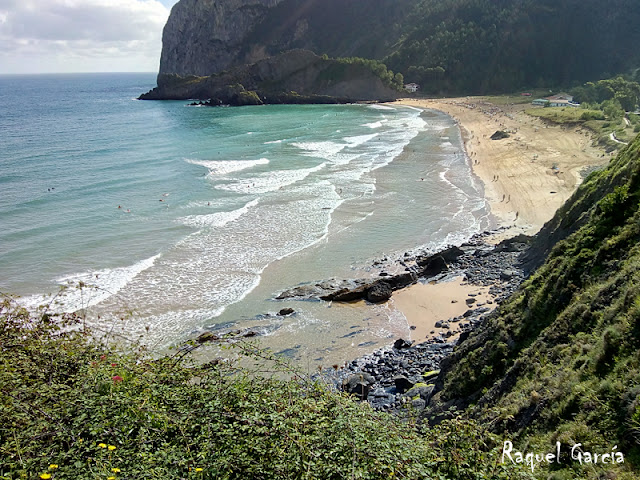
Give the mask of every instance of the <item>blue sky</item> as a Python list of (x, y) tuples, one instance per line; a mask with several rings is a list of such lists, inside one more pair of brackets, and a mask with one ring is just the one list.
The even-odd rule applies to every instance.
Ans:
[(0, 0), (0, 74), (13, 73), (117, 72), (157, 72), (160, 58), (162, 30), (168, 17), (170, 9), (179, 0)]

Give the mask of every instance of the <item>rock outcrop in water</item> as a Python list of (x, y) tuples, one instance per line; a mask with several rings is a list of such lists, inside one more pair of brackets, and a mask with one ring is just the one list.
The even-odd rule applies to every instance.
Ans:
[(192, 99), (209, 100), (211, 105), (257, 105), (264, 104), (347, 103), (361, 101), (392, 101), (400, 94), (393, 86), (385, 82), (375, 64), (353, 63), (321, 57), (307, 50), (293, 50), (288, 52), (224, 72), (206, 77), (167, 74), (158, 76), (158, 87), (140, 97), (145, 100), (177, 100)]

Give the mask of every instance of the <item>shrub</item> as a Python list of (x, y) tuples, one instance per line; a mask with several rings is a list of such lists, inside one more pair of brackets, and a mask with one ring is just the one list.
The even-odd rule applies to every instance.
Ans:
[[(29, 312), (6, 299), (0, 305), (0, 445), (2, 478), (47, 478), (80, 480), (112, 477), (132, 479), (166, 478), (221, 479), (289, 479), (391, 478), (428, 479), (455, 472), (457, 478), (492, 479), (520, 478), (487, 458), (497, 455), (497, 441), (473, 422), (457, 419), (422, 435), (416, 427), (335, 392), (322, 383), (308, 380), (275, 356), (251, 343), (237, 344), (244, 366), (232, 361), (193, 362), (190, 350), (209, 347), (194, 343), (173, 356), (151, 357), (144, 349), (131, 347), (119, 352), (113, 344), (94, 338), (75, 315), (54, 315)], [(260, 372), (251, 368), (251, 359)]]

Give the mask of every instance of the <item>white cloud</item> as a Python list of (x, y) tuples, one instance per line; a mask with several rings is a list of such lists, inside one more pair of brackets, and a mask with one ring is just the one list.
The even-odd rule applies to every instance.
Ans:
[(74, 72), (109, 71), (157, 71), (160, 57), (162, 29), (168, 17), (169, 9), (158, 0), (0, 0), (0, 64), (0, 73)]

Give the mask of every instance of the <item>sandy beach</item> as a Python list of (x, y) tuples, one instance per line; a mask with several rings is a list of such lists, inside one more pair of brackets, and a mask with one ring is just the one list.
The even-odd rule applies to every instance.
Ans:
[[(397, 102), (399, 104), (442, 111), (455, 119), (461, 131), (467, 155), (475, 173), (483, 182), (487, 201), (499, 225), (508, 228), (491, 239), (495, 242), (522, 233), (533, 236), (547, 222), (576, 189), (582, 179), (581, 173), (585, 168), (602, 165), (608, 161), (602, 149), (594, 147), (591, 133), (579, 127), (571, 128), (546, 124), (537, 118), (527, 115), (524, 111), (530, 104), (496, 104), (481, 96), (443, 99), (404, 99)], [(409, 324), (416, 327), (412, 332), (412, 339), (420, 341), (442, 331), (434, 328), (436, 321), (458, 316), (466, 310), (465, 300), (469, 293), (478, 293), (479, 287), (463, 283), (459, 279), (446, 283), (418, 284), (394, 293), (392, 302), (406, 317)], [(507, 132), (510, 137), (494, 141), (490, 137), (498, 130)]]

